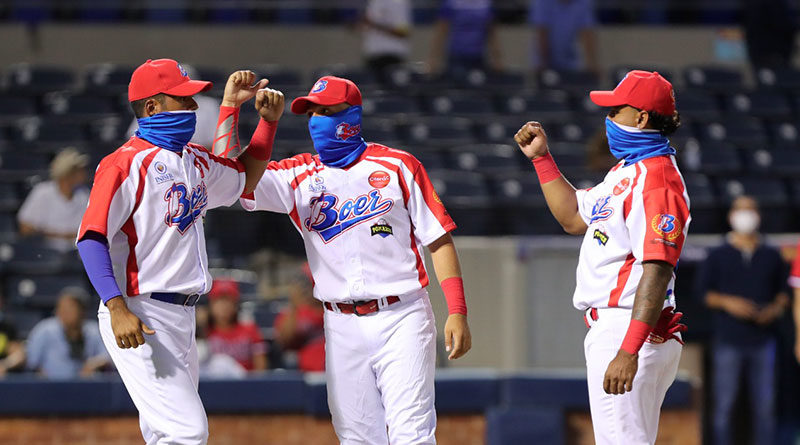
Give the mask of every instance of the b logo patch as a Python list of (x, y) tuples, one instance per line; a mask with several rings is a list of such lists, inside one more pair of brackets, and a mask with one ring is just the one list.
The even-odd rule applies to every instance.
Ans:
[(327, 80), (319, 80), (312, 88), (311, 93), (318, 93), (323, 91), (326, 89), (328, 82)]
[(679, 237), (682, 232), (682, 227), (679, 220), (674, 215), (668, 214), (656, 214), (651, 221), (651, 227), (654, 232), (668, 240), (671, 241)]
[(369, 184), (373, 187), (378, 189), (383, 188), (389, 184), (390, 180), (390, 176), (387, 172), (383, 171), (375, 171), (369, 175), (368, 180)]

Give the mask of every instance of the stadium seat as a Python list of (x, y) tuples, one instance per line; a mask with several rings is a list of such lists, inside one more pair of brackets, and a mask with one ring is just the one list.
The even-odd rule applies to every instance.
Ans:
[(797, 177), (800, 176), (800, 151), (793, 149), (772, 149), (770, 150), (762, 149), (747, 151), (747, 160), (746, 164), (751, 172), (771, 176)]
[(68, 68), (52, 66), (40, 66), (23, 63), (10, 66), (6, 73), (7, 89), (16, 94), (29, 94), (33, 95), (53, 91), (68, 90), (74, 87), (75, 83), (75, 74)]
[(679, 159), (683, 168), (688, 172), (699, 172), (712, 175), (734, 175), (742, 172), (743, 166), (741, 157), (735, 146), (729, 143), (722, 141), (708, 141), (701, 143), (693, 139), (687, 143), (679, 153)]
[(415, 115), (420, 113), (420, 108), (417, 101), (409, 97), (396, 95), (378, 96), (372, 96), (363, 98), (362, 108), (365, 116), (391, 116), (397, 119), (403, 120), (408, 118), (408, 116)]
[(16, 210), (22, 202), (23, 196), (21, 196), (21, 186), (19, 182), (15, 181), (9, 181), (5, 178), (0, 178), (0, 204), (0, 209), (10, 211)]
[(425, 118), (415, 118), (405, 126), (401, 135), (409, 145), (452, 146), (473, 143), (474, 139), (472, 132), (472, 121), (462, 118), (451, 118), (442, 116), (438, 117), (437, 116)]
[(144, 17), (147, 22), (158, 23), (169, 23), (184, 22), (189, 18), (190, 4), (190, 0), (145, 0)]
[(480, 142), (491, 143), (500, 143), (502, 144), (513, 143), (515, 133), (526, 123), (526, 118), (522, 114), (518, 116), (513, 115), (498, 116), (488, 120), (479, 120), (474, 122), (476, 133)]
[(7, 282), (6, 294), (14, 305), (43, 309), (50, 309), (54, 307), (60, 293), (65, 287), (72, 286), (88, 288), (88, 284), (84, 274), (15, 274), (10, 276)]
[(17, 335), (19, 339), (26, 339), (33, 328), (37, 323), (48, 316), (49, 316), (49, 312), (40, 310), (12, 307), (4, 308), (5, 317), (14, 325), (17, 331)]
[(37, 105), (35, 99), (29, 96), (7, 95), (2, 95), (0, 98), (0, 124), (8, 124), (16, 121), (21, 118), (28, 117), (35, 117), (37, 114)]
[(309, 85), (306, 85), (304, 77), (300, 71), (283, 66), (267, 64), (254, 66), (254, 70), (257, 74), (258, 78), (267, 78), (269, 81), (269, 87), (278, 89), (284, 92), (291, 90), (307, 90)]
[(783, 94), (779, 92), (769, 91), (757, 91), (748, 93), (738, 93), (724, 97), (725, 110), (729, 113), (734, 113), (748, 116), (752, 116), (772, 120), (782, 120), (791, 116), (792, 112), (788, 98)]
[(567, 92), (556, 90), (549, 90), (531, 94), (519, 93), (515, 94), (511, 94), (500, 99), (502, 112), (511, 115), (519, 115), (521, 123), (530, 120), (545, 121), (568, 120), (574, 112), (569, 101), (569, 96)]
[(455, 92), (445, 92), (445, 93), (429, 96), (423, 96), (422, 100), (423, 102), (425, 111), (430, 114), (444, 116), (460, 116), (481, 118), (480, 117), (489, 119), (495, 112), (492, 101), (490, 97), (476, 94), (459, 94)]
[(704, 121), (711, 121), (719, 119), (720, 113), (720, 108), (717, 99), (714, 95), (704, 91), (687, 90), (676, 92), (676, 108), (683, 118), (689, 118)]
[(548, 133), (548, 137), (555, 141), (576, 142), (586, 142), (598, 132), (604, 132), (605, 126), (604, 121), (599, 119), (576, 119), (559, 126), (552, 124), (545, 128)]
[(636, 70), (642, 70), (646, 71), (657, 72), (663, 77), (674, 84), (674, 73), (666, 67), (662, 67), (641, 65), (619, 65), (611, 68), (609, 72), (609, 79), (616, 84), (620, 82), (629, 71)]
[(499, 232), (491, 211), (489, 190), (485, 179), (481, 174), (454, 170), (430, 170), (429, 175), (436, 191), (441, 198), (448, 211), (458, 226), (457, 235), (491, 235)]
[(700, 89), (719, 92), (735, 92), (741, 90), (744, 86), (743, 75), (740, 70), (715, 66), (710, 66), (694, 65), (686, 68), (683, 73), (684, 81), (689, 88)]
[(768, 122), (767, 127), (772, 146), (778, 148), (796, 149), (800, 148), (800, 128), (797, 123), (783, 121), (785, 122)]
[(717, 197), (712, 181), (705, 175), (693, 173), (688, 173), (684, 172), (684, 180), (691, 204), (691, 212), (692, 220), (690, 229), (690, 233), (720, 233), (726, 231), (725, 220), (725, 215)]
[(454, 73), (453, 83), (460, 88), (498, 91), (505, 90), (511, 92), (525, 90), (525, 73), (509, 71), (488, 71), (477, 68), (462, 72)]
[(43, 97), (43, 103), (48, 114), (61, 116), (62, 121), (82, 122), (91, 119), (102, 117), (114, 117), (114, 111), (111, 100), (107, 97), (94, 94), (70, 94), (63, 92), (46, 93)]
[[(0, 239), (7, 240), (16, 238), (17, 233), (16, 210), (0, 210)], [(0, 248), (0, 261), (3, 261), (2, 257), (4, 252)], [(5, 250), (7, 256), (9, 250)]]
[(112, 117), (107, 117), (96, 119), (89, 123), (88, 128), (91, 141), (105, 145), (113, 145), (127, 140), (126, 134), (130, 120), (117, 116)]
[(759, 88), (768, 89), (777, 89), (787, 91), (796, 91), (800, 90), (800, 71), (792, 68), (775, 69), (769, 68), (759, 68), (755, 76)]
[(453, 147), (449, 153), (449, 157), (453, 160), (452, 164), (460, 170), (487, 173), (515, 173), (521, 170), (525, 162), (525, 157), (520, 153), (518, 147), (504, 144), (476, 144), (470, 145)]
[(744, 148), (759, 147), (763, 145), (767, 142), (767, 135), (763, 125), (760, 121), (754, 118), (746, 117), (736, 118), (732, 116), (722, 120), (708, 123), (702, 122), (696, 122), (694, 125), (694, 132), (702, 142), (711, 141), (724, 141), (732, 143)]
[[(120, 65), (109, 63), (100, 64), (89, 66), (84, 73), (84, 78), (85, 90), (97, 94), (127, 94), (128, 86), (134, 67), (126, 65)], [(162, 4), (164, 0), (159, 0)]]
[(118, 21), (123, 18), (124, 0), (78, 0), (75, 5), (77, 8), (77, 16), (81, 21), (88, 22), (111, 22)]
[(562, 71), (547, 69), (540, 73), (537, 79), (537, 85), (540, 90), (556, 89), (580, 92), (586, 95), (586, 91), (599, 89), (600, 84), (598, 76), (594, 72), (588, 71)]
[(563, 230), (547, 209), (545, 200), (536, 174), (532, 171), (510, 174), (505, 173), (492, 175), (490, 182), (492, 193), (492, 199), (498, 209), (498, 213), (495, 219), (500, 226), (501, 232), (516, 235), (523, 235), (562, 234)]
[(533, 444), (555, 444), (566, 443), (564, 414), (561, 408), (544, 406), (532, 407), (511, 407), (506, 406), (502, 407), (489, 409), (486, 414), (486, 445), (499, 445), (528, 443)]
[(36, 153), (20, 151), (7, 151), (0, 153), (0, 170), (7, 171), (16, 171), (35, 172), (47, 169), (50, 161), (49, 156), (43, 153)]

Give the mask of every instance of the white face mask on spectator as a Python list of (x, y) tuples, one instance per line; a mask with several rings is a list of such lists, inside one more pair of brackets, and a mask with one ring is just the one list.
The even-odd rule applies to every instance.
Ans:
[(732, 212), (729, 218), (730, 225), (735, 232), (748, 235), (756, 232), (760, 224), (760, 217), (757, 211), (753, 210), (737, 210)]

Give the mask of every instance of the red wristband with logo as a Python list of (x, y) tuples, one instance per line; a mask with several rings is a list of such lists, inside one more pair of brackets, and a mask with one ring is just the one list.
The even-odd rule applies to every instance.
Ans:
[(549, 152), (544, 155), (532, 160), (532, 163), (535, 169), (541, 185), (552, 181), (562, 176), (551, 154)]
[(249, 145), (246, 151), (252, 158), (262, 161), (269, 160), (272, 150), (278, 123), (278, 121), (267, 121), (260, 119), (257, 127), (252, 137)]
[(625, 337), (622, 344), (621, 349), (633, 355), (637, 354), (649, 336), (653, 329), (653, 327), (642, 321), (633, 318), (630, 323)]
[(458, 314), (467, 315), (467, 309), (464, 290), (463, 281), (462, 277), (453, 277), (443, 280), (440, 284), (448, 306), (448, 314)]

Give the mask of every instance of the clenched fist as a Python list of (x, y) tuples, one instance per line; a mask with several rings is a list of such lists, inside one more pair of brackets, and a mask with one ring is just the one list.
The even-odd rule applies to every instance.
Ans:
[(255, 96), (259, 90), (265, 88), (268, 83), (268, 79), (262, 79), (255, 83), (256, 76), (254, 72), (247, 70), (242, 70), (232, 73), (229, 77), (226, 84), (222, 101), (222, 106), (237, 108)]
[(270, 122), (279, 120), (283, 113), (285, 108), (285, 103), (284, 94), (280, 91), (268, 88), (258, 90), (256, 94), (255, 107), (262, 119)]
[(547, 142), (547, 136), (545, 130), (539, 122), (529, 121), (515, 134), (514, 139), (523, 153), (531, 160), (546, 155), (549, 150)]

